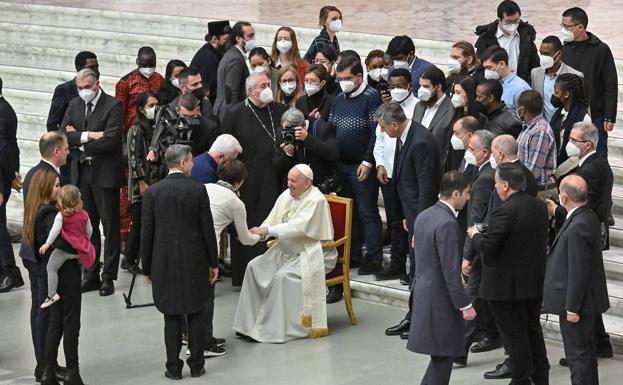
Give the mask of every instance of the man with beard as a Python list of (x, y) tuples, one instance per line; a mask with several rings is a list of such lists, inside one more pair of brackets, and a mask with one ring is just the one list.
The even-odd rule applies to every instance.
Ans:
[(197, 51), (192, 60), (190, 65), (198, 69), (205, 85), (209, 90), (209, 101), (213, 104), (216, 98), (217, 86), (216, 82), (218, 66), (225, 53), (229, 35), (231, 28), (228, 21), (214, 21), (208, 23), (208, 33), (205, 37), (206, 44)]

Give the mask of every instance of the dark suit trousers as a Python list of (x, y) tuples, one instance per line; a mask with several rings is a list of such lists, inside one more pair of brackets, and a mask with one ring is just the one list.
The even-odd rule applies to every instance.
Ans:
[(510, 366), (512, 378), (511, 385), (531, 385), (530, 379), (536, 385), (549, 385), (549, 364), (547, 359), (545, 343), (539, 319), (542, 300), (541, 297), (523, 300), (511, 301), (488, 301), (490, 309), (499, 328), (506, 346), (510, 351)]
[(487, 303), (480, 298), (477, 297), (472, 300), (472, 305), (476, 311), (477, 315), (475, 319), (469, 321), (465, 321), (465, 336), (466, 340), (465, 351), (465, 357), (468, 356), (471, 345), (480, 338), (499, 339), (497, 328), (494, 321)]
[(580, 315), (580, 321), (574, 324), (567, 321), (566, 313), (559, 316), (560, 327), (564, 345), (565, 356), (566, 356), (571, 374), (571, 385), (599, 385), (598, 372), (597, 357), (594, 345), (593, 335), (594, 331), (595, 315)]
[(602, 314), (598, 314), (595, 319), (594, 326), (594, 342), (596, 346), (596, 350), (599, 352), (612, 352), (612, 347), (610, 341), (610, 336), (606, 331), (604, 326)]
[(99, 261), (101, 253), (101, 236), (99, 228), (101, 222), (103, 226), (105, 239), (104, 254), (104, 265), (102, 278), (115, 280), (118, 274), (120, 250), (120, 211), (119, 207), (120, 203), (119, 199), (120, 197), (118, 188), (105, 188), (94, 186), (98, 175), (93, 175), (91, 166), (86, 163), (82, 163), (79, 167), (79, 175), (78, 186), (80, 190), (85, 209), (89, 214), (93, 230), (91, 240), (96, 250), (98, 260), (91, 269), (85, 270), (85, 278), (92, 279), (95, 275), (99, 274)]
[(439, 356), (431, 356), (428, 367), (422, 380), (420, 385), (448, 385), (450, 380), (453, 364), (453, 357)]
[(7, 221), (6, 208), (8, 200), (9, 200), (11, 191), (9, 186), (8, 190), (2, 191), (3, 197), (3, 201), (0, 207), (0, 277), (5, 276), (17, 279), (21, 279), (21, 273), (15, 262), (15, 258), (9, 234), (7, 228)]
[(129, 266), (137, 264), (142, 259), (139, 255), (140, 243), (142, 211), (142, 203), (141, 201), (131, 204), (131, 224), (129, 233), (126, 239), (125, 256), (128, 267)]
[[(213, 329), (214, 302), (215, 285), (211, 285), (209, 291), (209, 295), (206, 303), (204, 319), (204, 344), (206, 349), (210, 348), (214, 344)], [(182, 331), (184, 334), (188, 334), (188, 321), (186, 316), (182, 325)]]
[(381, 187), (386, 215), (387, 215), (387, 222), (391, 232), (391, 257), (390, 266), (405, 269), (407, 256), (409, 252), (408, 235), (404, 230), (402, 222), (403, 216), (399, 209), (397, 192), (395, 182), (390, 178), (386, 185), (381, 184)]
[(46, 336), (47, 335), (50, 316), (50, 308), (42, 309), (40, 306), (47, 297), (47, 274), (45, 264), (41, 263), (35, 263), (29, 260), (23, 259), (23, 263), (29, 274), (31, 294), (30, 322), (32, 339), (37, 365), (35, 370), (39, 373), (43, 370), (44, 362), (44, 352)]
[(80, 327), (81, 303), (81, 273), (78, 259), (72, 259), (65, 262), (59, 270), (58, 273), (59, 282), (57, 291), (60, 296), (60, 300), (50, 307), (50, 316), (48, 332), (46, 337), (45, 346), (45, 361), (46, 365), (52, 365), (57, 362), (58, 348), (62, 337), (63, 341), (63, 348), (65, 356), (66, 365), (68, 369), (77, 369), (79, 365), (78, 362), (78, 343)]
[[(184, 319), (184, 315), (170, 315), (164, 314), (165, 325), (164, 330), (165, 343), (167, 359), (166, 366), (167, 370), (175, 374), (181, 374), (183, 366), (183, 361), (179, 359), (179, 355), (182, 348), (182, 327)], [(204, 331), (204, 322), (205, 312), (203, 309), (196, 313), (186, 315), (188, 326), (188, 347), (191, 353), (190, 357), (186, 360), (192, 371), (197, 371), (204, 367), (204, 343), (203, 339)]]

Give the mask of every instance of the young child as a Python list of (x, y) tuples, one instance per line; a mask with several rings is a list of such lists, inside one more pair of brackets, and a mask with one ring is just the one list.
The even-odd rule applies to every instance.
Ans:
[(90, 240), (92, 229), (88, 213), (81, 208), (83, 206), (78, 188), (73, 185), (68, 185), (61, 188), (58, 201), (59, 212), (56, 216), (52, 227), (46, 241), (39, 250), (40, 254), (45, 254), (48, 249), (56, 239), (59, 234), (77, 251), (78, 255), (68, 253), (57, 248), (52, 253), (47, 264), (48, 286), (48, 296), (40, 308), (46, 308), (61, 298), (57, 293), (58, 277), (58, 271), (65, 261), (71, 259), (80, 258), (85, 268), (91, 267), (95, 260), (95, 249)]

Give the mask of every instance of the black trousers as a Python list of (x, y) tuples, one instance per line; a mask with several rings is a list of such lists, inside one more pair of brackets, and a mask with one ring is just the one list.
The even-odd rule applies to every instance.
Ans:
[(47, 275), (45, 263), (36, 263), (23, 258), (23, 263), (29, 274), (31, 297), (30, 320), (31, 334), (34, 351), (37, 364), (35, 370), (38, 374), (42, 372), (44, 365), (45, 342), (48, 330), (50, 317), (50, 308), (42, 309), (40, 306), (47, 297)]
[[(178, 358), (182, 347), (182, 327), (184, 320), (184, 315), (170, 315), (164, 314), (164, 319), (165, 323), (164, 332), (167, 361), (166, 362), (166, 369), (175, 374), (181, 374), (183, 366), (183, 361)], [(190, 357), (186, 361), (192, 371), (197, 371), (204, 367), (204, 359), (203, 355), (204, 351), (204, 323), (205, 311), (203, 310), (193, 314), (187, 314), (186, 317), (188, 324), (188, 347), (191, 353)]]
[(2, 190), (3, 198), (2, 204), (0, 204), (0, 278), (6, 276), (17, 279), (22, 279), (20, 269), (16, 266), (15, 257), (7, 227), (7, 220), (6, 209), (7, 203), (10, 197), (11, 191), (10, 186), (7, 190), (3, 191)]
[(78, 369), (79, 365), (78, 358), (78, 343), (80, 327), (81, 305), (81, 273), (78, 259), (72, 259), (65, 262), (59, 270), (58, 275), (59, 280), (57, 292), (60, 296), (60, 300), (50, 307), (50, 315), (49, 326), (45, 342), (45, 362), (46, 366), (54, 365), (57, 361), (58, 349), (62, 338), (66, 364), (68, 369)]
[(599, 352), (612, 352), (612, 347), (610, 341), (610, 335), (606, 332), (605, 327), (603, 323), (603, 319), (602, 314), (598, 314), (595, 319), (594, 326), (594, 342), (596, 346), (596, 350)]
[(428, 367), (422, 380), (420, 385), (448, 385), (450, 380), (453, 364), (453, 357), (441, 356), (431, 356)]
[[(214, 344), (213, 327), (214, 301), (215, 285), (210, 285), (209, 294), (206, 304), (204, 318), (204, 344), (206, 349), (210, 348)], [(188, 322), (185, 316), (182, 326), (182, 331), (184, 334), (188, 334)]]
[(387, 222), (391, 233), (391, 253), (390, 266), (405, 269), (407, 257), (409, 253), (408, 234), (404, 229), (402, 221), (403, 217), (398, 204), (398, 198), (395, 182), (390, 178), (386, 185), (380, 184), (383, 197), (384, 205), (387, 218)]
[(489, 306), (511, 356), (510, 367), (512, 378), (511, 385), (530, 385), (531, 381), (536, 385), (549, 385), (549, 365), (540, 321), (541, 297), (523, 300), (509, 301), (488, 301)]
[(499, 337), (496, 325), (488, 305), (485, 301), (478, 297), (472, 299), (472, 305), (476, 311), (477, 316), (474, 320), (465, 321), (465, 336), (466, 340), (465, 349), (465, 357), (468, 356), (471, 345), (476, 341), (481, 338), (498, 339)]
[(104, 252), (104, 264), (102, 278), (116, 280), (119, 266), (120, 248), (121, 239), (120, 235), (119, 188), (105, 188), (96, 186), (97, 175), (92, 174), (92, 167), (86, 163), (82, 163), (79, 167), (79, 175), (78, 184), (84, 205), (84, 209), (88, 212), (93, 229), (91, 240), (96, 250), (97, 259), (93, 267), (89, 269), (85, 269), (84, 276), (85, 279), (94, 279), (99, 273), (100, 266), (99, 262), (101, 253), (101, 246), (100, 221), (103, 226), (105, 239)]
[(129, 232), (126, 239), (125, 254), (126, 261), (128, 266), (135, 265), (141, 260), (140, 251), (141, 222), (142, 203), (141, 201), (131, 204), (130, 214), (131, 216), (131, 224)]
[(572, 385), (599, 385), (597, 358), (594, 342), (594, 333), (595, 315), (580, 315), (580, 320), (576, 323), (571, 323), (567, 321), (567, 314), (559, 316), (560, 327), (563, 340), (565, 355), (569, 365)]

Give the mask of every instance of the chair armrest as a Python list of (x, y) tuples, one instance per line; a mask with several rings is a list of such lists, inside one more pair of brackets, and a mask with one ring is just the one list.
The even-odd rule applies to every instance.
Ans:
[(267, 248), (270, 248), (276, 245), (278, 241), (277, 239), (273, 239), (268, 241), (267, 240), (266, 246), (267, 244)]
[(322, 242), (322, 247), (324, 250), (329, 249), (336, 248), (346, 243), (347, 239), (347, 237), (343, 237), (337, 240)]

